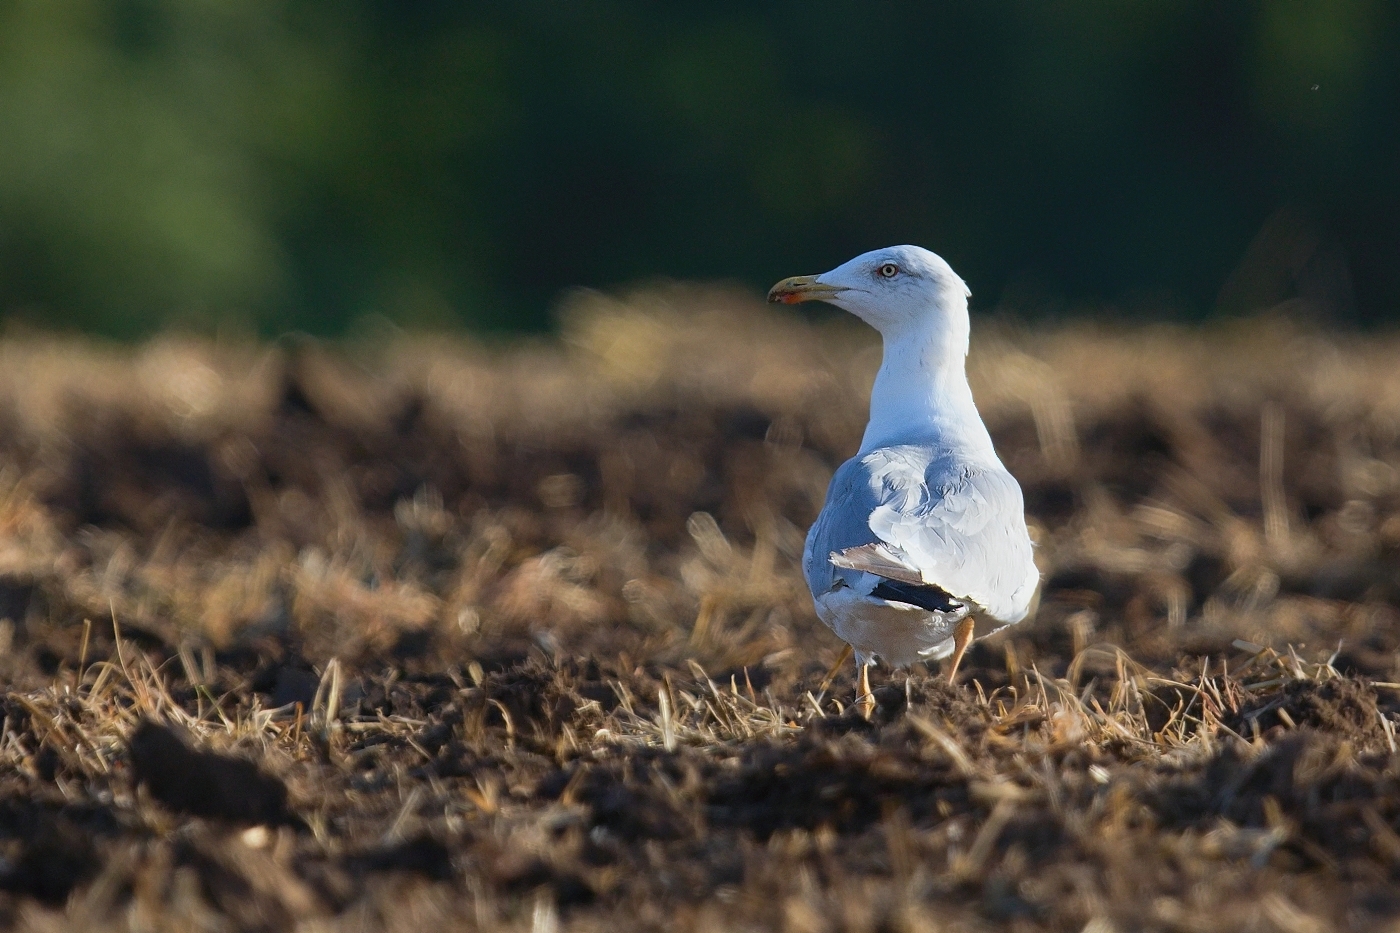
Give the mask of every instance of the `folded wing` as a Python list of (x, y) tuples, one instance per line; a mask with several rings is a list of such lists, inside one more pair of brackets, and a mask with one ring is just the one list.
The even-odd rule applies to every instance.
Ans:
[(932, 609), (946, 602), (971, 604), (972, 608), (1007, 624), (1025, 617), (1038, 580), (1024, 521), (1023, 500), (1018, 484), (998, 463), (978, 464), (937, 457), (930, 449), (911, 445), (883, 448), (847, 462), (833, 479), (824, 510), (809, 534), (804, 568), (814, 595), (840, 585), (852, 586), (878, 598), (892, 599)]

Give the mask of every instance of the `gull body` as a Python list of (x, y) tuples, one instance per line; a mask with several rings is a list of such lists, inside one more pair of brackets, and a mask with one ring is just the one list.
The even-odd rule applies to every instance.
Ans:
[(805, 540), (804, 571), (819, 617), (855, 651), (865, 701), (870, 702), (866, 667), (877, 658), (897, 667), (952, 655), (951, 679), (980, 617), (991, 631), (1022, 620), (1029, 612), (1040, 580), (1026, 526), (1021, 488), (1000, 461), (973, 399), (964, 371), (970, 331), (967, 286), (938, 255), (916, 246), (896, 246), (863, 254), (825, 274), (784, 279), (769, 292), (770, 302), (826, 301), (859, 317), (883, 335), (883, 359), (872, 390), (870, 418), (858, 452), (833, 475), (824, 507)]

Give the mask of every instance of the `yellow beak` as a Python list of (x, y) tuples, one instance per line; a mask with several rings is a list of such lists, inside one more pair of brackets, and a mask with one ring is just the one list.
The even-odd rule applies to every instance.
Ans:
[(816, 276), (796, 276), (782, 280), (770, 289), (767, 299), (770, 303), (779, 303), (792, 304), (812, 300), (828, 300), (847, 290), (845, 287), (816, 282)]

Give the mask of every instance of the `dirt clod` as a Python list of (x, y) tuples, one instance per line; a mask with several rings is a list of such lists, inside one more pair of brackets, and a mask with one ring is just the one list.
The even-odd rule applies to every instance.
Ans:
[(250, 825), (278, 825), (293, 820), (287, 809), (286, 789), (281, 781), (263, 773), (250, 761), (219, 753), (190, 749), (183, 738), (170, 728), (150, 721), (141, 722), (130, 737), (128, 748), (136, 780), (147, 787), (153, 798), (177, 813)]

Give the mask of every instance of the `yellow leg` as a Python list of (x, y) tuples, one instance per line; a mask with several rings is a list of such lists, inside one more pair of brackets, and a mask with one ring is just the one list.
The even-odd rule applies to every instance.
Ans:
[(848, 643), (844, 648), (834, 665), (830, 668), (820, 685), (817, 692), (819, 697), (824, 694), (844, 664), (853, 655), (853, 649)]
[(959, 624), (954, 634), (955, 649), (951, 659), (948, 677), (948, 682), (952, 685), (955, 681), (956, 673), (967, 648), (973, 639), (975, 624), (973, 619), (970, 615)]
[(859, 672), (856, 703), (860, 708), (863, 716), (868, 720), (873, 713), (876, 705), (870, 685), (868, 672), (869, 664), (863, 664), (858, 661)]

